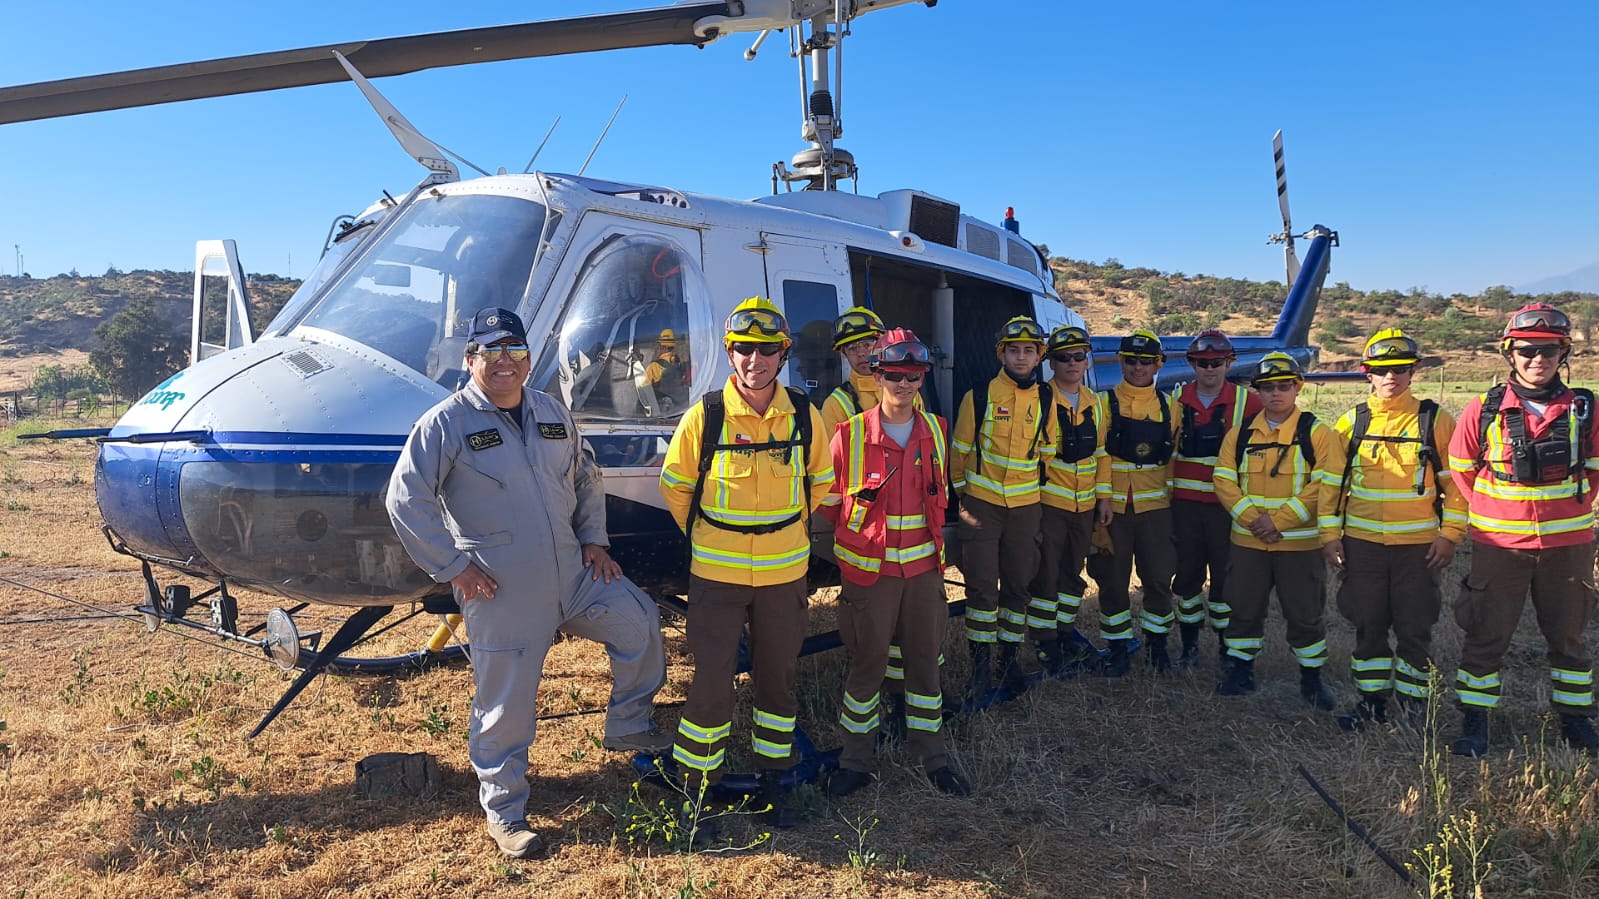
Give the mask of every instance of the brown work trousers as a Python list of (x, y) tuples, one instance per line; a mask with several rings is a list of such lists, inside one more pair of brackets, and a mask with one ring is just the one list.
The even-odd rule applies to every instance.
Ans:
[[(1433, 628), (1441, 611), (1440, 573), (1427, 569), (1426, 558), (1432, 544), (1387, 545), (1346, 537), (1342, 541), (1345, 560), (1336, 597), (1338, 612), (1356, 628), (1356, 641), (1351, 660), (1356, 686), (1364, 694), (1386, 695), (1388, 689), (1380, 687), (1382, 663), (1386, 660), (1390, 683), (1403, 682), (1402, 693), (1419, 699), (1429, 692), (1428, 677), (1432, 667), (1430, 648)], [(1393, 656), (1403, 662), (1400, 673), (1394, 674)], [(1389, 631), (1394, 635), (1396, 646), (1390, 647)]]
[(845, 730), (840, 767), (868, 773), (872, 768), (879, 717), (888, 711), (878, 692), (888, 665), (890, 643), (901, 647), (907, 720), (906, 737), (909, 751), (921, 760), (925, 770), (932, 771), (948, 764), (942, 727), (943, 713), (939, 658), (948, 626), (949, 613), (941, 572), (935, 569), (910, 578), (882, 577), (870, 587), (843, 581), (839, 614), (839, 632), (850, 659), (844, 688), (846, 709), (839, 719)]
[(1028, 616), (1028, 630), (1035, 642), (1056, 639), (1060, 626), (1073, 627), (1087, 586), (1083, 573), (1090, 546), (1095, 516), (1093, 508), (1075, 513), (1043, 504), (1040, 525), (1041, 537), (1038, 570), (1032, 585)]
[(1520, 618), (1529, 593), (1539, 627), (1547, 644), (1547, 657), (1552, 676), (1562, 671), (1588, 675), (1589, 684), (1554, 685), (1558, 689), (1589, 696), (1584, 704), (1563, 703), (1554, 695), (1553, 709), (1562, 714), (1592, 717), (1595, 711), (1591, 696), (1592, 661), (1585, 647), (1584, 632), (1595, 612), (1595, 543), (1535, 550), (1514, 550), (1473, 541), (1470, 570), (1455, 602), (1455, 620), (1464, 632), (1460, 668), (1475, 679), (1492, 678), (1494, 686), (1482, 688), (1497, 701), (1499, 669)]
[(1228, 655), (1251, 662), (1262, 648), (1265, 622), (1274, 589), (1286, 624), (1286, 637), (1298, 664), (1306, 668), (1320, 668), (1326, 661), (1325, 627), (1322, 615), (1325, 605), (1325, 563), (1320, 549), (1272, 551), (1234, 545), (1231, 549), (1229, 565), (1230, 600), (1233, 610), (1231, 623), (1225, 634)]
[[(1171, 585), (1177, 604), (1177, 617), (1181, 624), (1204, 624), (1208, 610), (1212, 627), (1220, 633), (1229, 625), (1231, 611), (1226, 601), (1226, 571), (1232, 544), (1230, 539), (1232, 520), (1226, 508), (1217, 503), (1204, 503), (1174, 498), (1172, 505), (1173, 528), (1176, 558), (1176, 573)], [(1199, 599), (1205, 587), (1208, 572), (1209, 590), (1203, 605)]]
[[(791, 764), (794, 721), (798, 708), (794, 690), (798, 654), (806, 634), (808, 591), (804, 577), (786, 584), (755, 587), (723, 583), (691, 574), (685, 631), (687, 648), (695, 665), (681, 718), (703, 731), (729, 727), (735, 710), (735, 679), (740, 641), (747, 625), (755, 723), (752, 734), (756, 767), (765, 770), (786, 770)], [(728, 741), (725, 736), (707, 743), (691, 739), (680, 722), (676, 748), (703, 757), (717, 755)], [(683, 772), (691, 789), (697, 786), (698, 771), (688, 765)], [(702, 771), (712, 783), (719, 778), (720, 765)]]
[(1029, 587), (1037, 571), (1039, 559), (1038, 540), (1042, 507), (1040, 503), (1010, 508), (999, 506), (968, 496), (962, 496), (957, 531), (966, 602), (965, 623), (968, 641), (992, 643), (997, 639), (1011, 643), (1021, 643), (1025, 636)]
[(1176, 564), (1176, 553), (1173, 541), (1171, 508), (1135, 512), (1120, 510), (1116, 512), (1108, 529), (1114, 548), (1114, 559), (1106, 580), (1100, 583), (1101, 636), (1106, 639), (1131, 639), (1130, 584), (1135, 565), (1142, 585), (1143, 607), (1140, 626), (1146, 634), (1164, 634), (1169, 632), (1174, 619), (1171, 586)]

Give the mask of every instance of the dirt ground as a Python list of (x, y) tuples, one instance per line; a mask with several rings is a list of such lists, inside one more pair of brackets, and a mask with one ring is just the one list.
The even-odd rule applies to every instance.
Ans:
[[(143, 594), (137, 563), (108, 550), (93, 501), (93, 445), (25, 443), (0, 435), (0, 792), (0, 892), (9, 897), (203, 895), (280, 897), (540, 894), (547, 897), (1118, 896), (1155, 897), (1471, 895), (1599, 896), (1599, 794), (1591, 765), (1551, 739), (1541, 638), (1527, 619), (1506, 661), (1506, 712), (1495, 721), (1493, 756), (1480, 763), (1430, 751), (1425, 728), (1390, 727), (1352, 736), (1301, 702), (1280, 619), (1273, 613), (1254, 697), (1218, 698), (1214, 638), (1205, 635), (1203, 666), (1186, 674), (1052, 682), (949, 729), (956, 761), (970, 775), (976, 795), (962, 800), (937, 794), (896, 745), (883, 752), (880, 783), (838, 803), (807, 787), (795, 797), (809, 820), (751, 848), (685, 855), (656, 840), (629, 844), (624, 829), (669, 795), (635, 783), (628, 759), (596, 744), (608, 685), (602, 650), (583, 641), (562, 641), (550, 654), (539, 704), (545, 720), (533, 752), (530, 820), (552, 846), (544, 860), (505, 861), (484, 834), (465, 742), (471, 673), (462, 665), (401, 677), (323, 676), (258, 739), (245, 737), (291, 678), (257, 654), (164, 628), (151, 635), (128, 610)], [(354, 764), (373, 753), (421, 751), (439, 758), (443, 786), (428, 798), (361, 799), (354, 788)], [(801, 660), (801, 725), (822, 747), (839, 744), (836, 714), (845, 658), (837, 651)], [(1355, 698), (1346, 665), (1353, 633), (1328, 604), (1330, 679), (1343, 705)], [(1406, 886), (1310, 789), (1302, 765), (1416, 882)], [(1444, 579), (1446, 608), (1436, 632), (1439, 666), (1451, 676), (1460, 646), (1448, 607), (1467, 562), (1463, 552)], [(689, 676), (677, 622), (668, 622), (669, 682), (659, 701), (679, 701)], [(947, 643), (946, 695), (954, 695), (967, 672), (958, 626)], [(1310, 390), (1306, 399), (1334, 411), (1355, 395), (1347, 387)], [(286, 601), (252, 594), (241, 598), (247, 624)], [(298, 617), (301, 628), (335, 626), (339, 610), (313, 607)], [(730, 826), (735, 846), (758, 842), (765, 829), (742, 817)], [(433, 629), (418, 620), (390, 638), (399, 647), (418, 646)], [(748, 769), (745, 715), (735, 723), (733, 770)], [(830, 594), (816, 596), (814, 630), (830, 629)], [(1458, 717), (1447, 704), (1439, 712), (1446, 738)], [(657, 715), (664, 728), (677, 722), (669, 707)], [(1092, 599), (1082, 617), (1092, 631)]]

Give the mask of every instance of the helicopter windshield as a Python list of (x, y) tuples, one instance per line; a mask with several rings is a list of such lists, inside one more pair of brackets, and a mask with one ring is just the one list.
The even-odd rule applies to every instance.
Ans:
[(690, 400), (711, 388), (719, 342), (713, 330), (706, 285), (696, 255), (662, 233), (610, 234), (584, 257), (560, 324), (534, 370), (532, 383), (567, 403), (578, 418), (614, 421), (673, 419)]
[(525, 295), (546, 213), (541, 205), (522, 198), (481, 195), (448, 195), (421, 199), (410, 205), (344, 277), (296, 324), (330, 331), (364, 344), (453, 389), (461, 382), (468, 323), (477, 310), (491, 306), (517, 307)]

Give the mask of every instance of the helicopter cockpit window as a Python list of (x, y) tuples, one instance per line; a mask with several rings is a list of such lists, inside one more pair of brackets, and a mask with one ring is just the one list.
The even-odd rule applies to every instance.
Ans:
[(595, 248), (583, 262), (555, 337), (534, 370), (533, 384), (566, 402), (576, 417), (611, 420), (653, 420), (675, 418), (692, 399), (710, 388), (719, 342), (713, 330), (706, 287), (697, 259), (669, 238), (652, 234), (614, 235)]
[(402, 216), (298, 324), (328, 330), (364, 344), (453, 389), (461, 383), (467, 327), (475, 311), (490, 306), (517, 307), (525, 295), (545, 217), (544, 207), (524, 199), (500, 196), (454, 195), (420, 200), (403, 210)]

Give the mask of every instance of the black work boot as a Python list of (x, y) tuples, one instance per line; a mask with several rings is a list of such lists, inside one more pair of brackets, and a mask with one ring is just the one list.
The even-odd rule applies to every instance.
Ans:
[(1063, 673), (1066, 663), (1063, 642), (1059, 638), (1035, 641), (1035, 654), (1038, 662), (1045, 675), (1051, 677), (1057, 677)]
[(1027, 684), (1018, 660), (1019, 644), (1006, 642), (999, 643), (996, 662), (1001, 682), (1014, 696), (1018, 696), (1027, 690)]
[(1172, 663), (1167, 646), (1167, 634), (1161, 633), (1146, 633), (1146, 661), (1156, 674), (1163, 675), (1169, 674), (1172, 669)]
[(1576, 715), (1562, 714), (1561, 719), (1561, 735), (1567, 743), (1590, 756), (1599, 756), (1599, 735), (1591, 718)]
[(782, 771), (762, 771), (758, 777), (757, 806), (766, 810), (762, 814), (763, 821), (771, 826), (784, 829), (796, 826), (802, 821), (799, 811), (791, 807), (788, 802), (787, 790), (782, 786), (781, 779)]
[(977, 703), (991, 689), (991, 666), (992, 644), (984, 642), (968, 640), (968, 646), (971, 663), (971, 671), (965, 690), (965, 696), (968, 702)]
[(1450, 749), (1453, 754), (1469, 757), (1479, 757), (1487, 754), (1488, 732), (1488, 716), (1486, 711), (1479, 709), (1468, 709), (1463, 712), (1462, 718), (1461, 735), (1450, 744)]
[(1131, 666), (1128, 645), (1129, 641), (1125, 639), (1107, 640), (1110, 655), (1102, 671), (1103, 676), (1110, 678), (1118, 678), (1123, 677), (1130, 673)]
[(1321, 677), (1321, 668), (1301, 667), (1300, 672), (1300, 692), (1303, 699), (1309, 704), (1318, 709), (1330, 711), (1336, 708), (1336, 702), (1331, 692), (1324, 684)]
[(929, 772), (928, 777), (930, 781), (939, 791), (952, 796), (962, 797), (970, 795), (971, 789), (969, 784), (963, 775), (957, 770), (951, 766), (946, 765)]
[(1253, 661), (1228, 656), (1224, 658), (1225, 671), (1223, 680), (1216, 686), (1216, 693), (1226, 696), (1238, 696), (1254, 692), (1256, 687), (1253, 672)]
[(1198, 666), (1199, 654), (1199, 642), (1200, 624), (1180, 624), (1181, 651), (1175, 665), (1180, 668), (1192, 668)]
[(1352, 732), (1364, 730), (1370, 724), (1386, 724), (1388, 720), (1386, 697), (1378, 694), (1368, 694), (1362, 696), (1355, 706), (1338, 716), (1338, 724), (1343, 730)]

